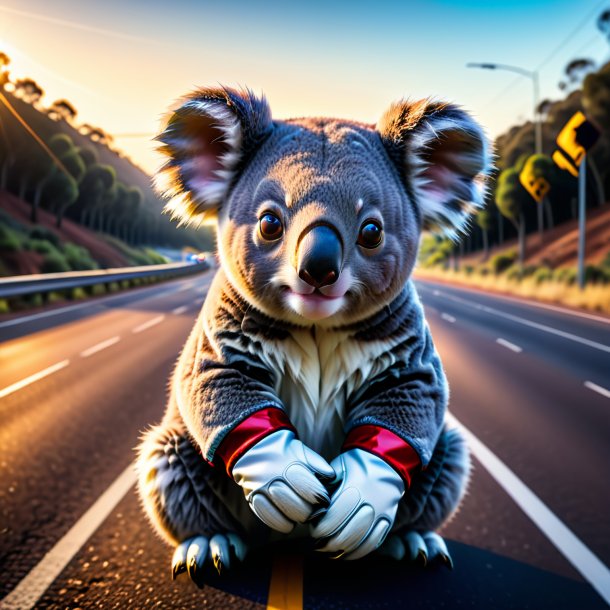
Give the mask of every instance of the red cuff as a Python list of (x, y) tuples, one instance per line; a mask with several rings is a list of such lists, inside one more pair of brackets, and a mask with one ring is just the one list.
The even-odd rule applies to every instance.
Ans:
[(353, 428), (348, 434), (342, 446), (343, 452), (353, 448), (360, 448), (380, 457), (396, 470), (405, 482), (406, 488), (410, 486), (413, 473), (421, 468), (421, 461), (417, 453), (407, 442), (391, 431), (374, 425), (363, 425)]
[(289, 429), (297, 433), (284, 411), (278, 408), (272, 407), (263, 409), (254, 413), (241, 422), (234, 428), (229, 433), (221, 442), (215, 454), (224, 463), (227, 473), (231, 476), (232, 469), (236, 461), (261, 439), (280, 429)]

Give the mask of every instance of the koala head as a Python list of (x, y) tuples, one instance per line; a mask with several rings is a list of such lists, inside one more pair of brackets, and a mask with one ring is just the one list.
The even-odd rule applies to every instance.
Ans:
[(402, 101), (391, 106), (376, 126), (328, 118), (273, 120), (267, 101), (247, 91), (217, 88), (200, 90), (185, 98), (171, 115), (158, 139), (168, 160), (157, 176), (157, 186), (168, 199), (167, 210), (185, 222), (200, 222), (210, 217), (216, 220), (219, 256), (228, 281), (250, 304), (272, 317), (301, 325), (338, 326), (356, 322), (382, 309), (398, 295), (413, 270), (421, 231), (429, 227), (453, 237), (463, 230), (483, 199), (482, 178), (491, 163), (487, 141), (479, 125), (455, 105), (424, 100), (416, 102)]

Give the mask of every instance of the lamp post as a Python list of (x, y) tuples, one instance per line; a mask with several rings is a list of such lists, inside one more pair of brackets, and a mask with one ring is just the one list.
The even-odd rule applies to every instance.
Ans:
[[(513, 72), (531, 79), (533, 88), (533, 119), (535, 134), (535, 154), (542, 154), (542, 138), (541, 123), (539, 115), (539, 78), (538, 71), (532, 71), (516, 66), (494, 63), (475, 63), (471, 62), (465, 66), (469, 68), (476, 68), (492, 70), (503, 70)], [(543, 203), (539, 203), (537, 212), (538, 218), (538, 225), (540, 240), (542, 244), (542, 235), (543, 213), (542, 207)]]
[(531, 79), (533, 87), (533, 119), (535, 130), (535, 152), (539, 155), (542, 151), (542, 139), (541, 126), (538, 109), (539, 103), (539, 76), (537, 71), (531, 71), (515, 66), (493, 63), (468, 63), (465, 67), (472, 68), (477, 68), (493, 70), (501, 70), (510, 71), (521, 75)]

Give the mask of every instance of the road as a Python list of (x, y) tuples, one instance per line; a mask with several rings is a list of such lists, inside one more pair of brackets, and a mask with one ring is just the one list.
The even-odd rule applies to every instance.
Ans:
[(187, 608), (249, 608), (282, 607), (276, 600), (288, 596), (293, 608), (606, 608), (610, 602), (610, 485), (610, 320), (592, 315), (579, 314), (427, 282), (417, 283), (432, 332), (447, 371), (451, 390), (450, 412), (469, 432), (475, 459), (471, 488), (458, 515), (443, 530), (457, 567), (452, 571), (437, 566), (428, 570), (373, 558), (356, 562), (335, 562), (280, 547), (252, 555), (243, 566), (221, 577), (210, 575), (210, 585), (199, 591), (182, 577), (173, 583), (170, 577), (170, 550), (153, 534), (142, 513), (133, 488), (133, 449), (142, 430), (162, 417), (168, 374), (199, 310), (211, 278), (211, 273), (0, 323), (0, 599), (0, 608)]

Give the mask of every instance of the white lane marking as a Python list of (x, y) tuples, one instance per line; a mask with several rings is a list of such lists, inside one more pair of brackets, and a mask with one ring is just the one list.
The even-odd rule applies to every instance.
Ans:
[(207, 286), (203, 286), (199, 288), (196, 291), (197, 294), (205, 294), (208, 289), (208, 287)]
[(449, 423), (461, 429), (473, 454), (495, 480), (566, 559), (599, 594), (610, 605), (610, 570), (520, 479), (485, 445), (456, 419), (452, 414), (446, 413)]
[[(554, 305), (513, 297), (498, 293), (486, 293), (487, 296), (516, 303), (523, 305), (545, 309), (573, 316), (592, 320), (606, 324), (610, 324), (610, 318), (597, 315), (585, 312), (577, 311)], [(459, 290), (472, 293), (477, 294), (477, 290), (470, 289), (466, 286), (459, 286)], [(425, 289), (432, 290), (427, 286), (425, 286), (426, 280), (418, 279), (415, 281), (419, 284), (423, 284)], [(437, 289), (432, 292), (437, 296), (440, 294)]]
[(114, 336), (91, 347), (81, 352), (80, 357), (86, 358), (115, 344), (120, 341), (120, 336)]
[(165, 315), (160, 315), (147, 321), (132, 329), (132, 333), (138, 333), (143, 331), (162, 322), (165, 318)]
[(84, 544), (95, 532), (123, 498), (136, 481), (135, 466), (131, 463), (110, 486), (28, 574), (21, 581), (13, 591), (0, 602), (0, 610), (28, 610), (34, 607), (38, 601), (49, 587), (78, 552)]
[(176, 315), (180, 315), (186, 312), (188, 308), (189, 307), (185, 305), (176, 308), (172, 310), (172, 314)]
[[(136, 301), (142, 298), (148, 298), (152, 299), (164, 296), (168, 293), (175, 291), (172, 289), (161, 291), (151, 297), (146, 297), (147, 293), (154, 290), (158, 290), (158, 286), (151, 286), (149, 287), (139, 288), (136, 293), (130, 295), (131, 289), (123, 291), (119, 294), (97, 298), (93, 301), (72, 305), (28, 315), (1, 322), (0, 327), (1, 328), (17, 325), (38, 319), (57, 315), (65, 312), (103, 304), (114, 300), (128, 296), (133, 296), (142, 297), (133, 300)], [(182, 287), (175, 292), (185, 290), (192, 286)]]
[(516, 353), (518, 353), (522, 352), (522, 348), (502, 338), (497, 338), (495, 342), (503, 346)]
[(193, 287), (193, 283), (191, 282), (189, 282), (181, 287), (178, 291), (179, 292), (185, 291), (190, 289)]
[(451, 323), (455, 323), (456, 319), (456, 318), (446, 313), (442, 313), (441, 316), (441, 318)]
[(69, 365), (70, 361), (66, 359), (36, 373), (1, 390), (0, 391), (0, 398), (4, 398), (12, 393), (21, 389), (27, 386), (64, 368)]
[(585, 381), (584, 386), (591, 390), (596, 392), (607, 398), (610, 398), (610, 390), (607, 389), (601, 386), (590, 381)]
[(610, 354), (610, 346), (599, 343), (546, 325), (537, 323), (515, 315), (504, 312), (458, 297), (438, 291), (434, 291), (443, 297), (488, 313), (499, 316), (524, 325), (580, 343)]

